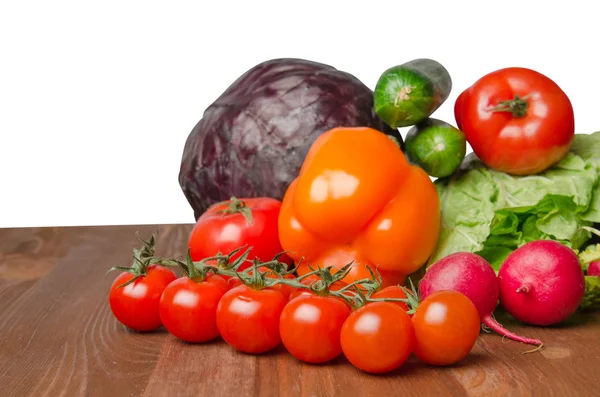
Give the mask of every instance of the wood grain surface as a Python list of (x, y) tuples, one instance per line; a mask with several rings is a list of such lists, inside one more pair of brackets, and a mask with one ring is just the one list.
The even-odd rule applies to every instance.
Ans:
[(458, 365), (446, 368), (428, 367), (413, 359), (395, 373), (377, 376), (364, 374), (353, 367), (342, 357), (326, 365), (303, 365), (281, 349), (263, 356), (246, 355), (234, 351), (221, 341), (203, 345), (193, 345), (181, 342), (162, 330), (146, 334), (133, 332), (120, 325), (111, 314), (108, 304), (108, 290), (117, 273), (105, 274), (112, 265), (129, 265), (133, 246), (138, 247), (137, 232), (143, 239), (158, 231), (157, 255), (173, 256), (183, 255), (191, 225), (126, 226), (0, 229), (0, 396), (226, 396), (384, 396), (391, 395), (450, 396), (600, 396), (600, 314), (578, 314), (559, 327), (537, 328), (520, 325), (501, 312), (498, 319), (513, 330), (544, 341), (546, 345), (541, 352), (524, 355), (529, 346), (504, 340), (497, 335), (483, 333), (469, 357)]

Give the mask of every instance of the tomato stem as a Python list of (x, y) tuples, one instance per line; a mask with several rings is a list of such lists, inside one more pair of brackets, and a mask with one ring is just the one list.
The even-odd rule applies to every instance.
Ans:
[(239, 213), (243, 215), (249, 225), (253, 223), (253, 217), (251, 209), (247, 206), (245, 202), (236, 198), (232, 196), (229, 201), (218, 203), (221, 204), (228, 204), (227, 208), (217, 211), (218, 214), (225, 214), (223, 215)]
[(217, 273), (217, 268), (212, 266), (203, 266), (202, 264), (198, 265), (193, 262), (190, 251), (188, 248), (186, 262), (185, 264), (183, 261), (178, 261), (179, 264), (182, 271), (188, 278), (197, 283), (204, 281), (208, 275), (209, 272)]
[[(215, 274), (238, 278), (244, 284), (251, 288), (258, 290), (278, 285), (284, 285), (296, 288), (306, 289), (319, 296), (331, 296), (343, 299), (350, 306), (355, 310), (370, 301), (380, 301), (405, 302), (416, 307), (418, 299), (413, 297), (412, 293), (407, 293), (408, 300), (393, 298), (371, 299), (370, 295), (381, 288), (381, 276), (377, 268), (373, 269), (366, 265), (371, 277), (355, 281), (338, 290), (330, 290), (333, 284), (344, 279), (353, 268), (354, 260), (333, 273), (333, 266), (314, 269), (309, 265), (310, 272), (290, 279), (283, 277), (295, 272), (296, 268), (289, 269), (287, 264), (279, 261), (280, 256), (285, 255), (285, 251), (277, 254), (271, 260), (264, 262), (255, 257), (252, 261), (252, 266), (242, 271), (238, 270), (247, 260), (252, 247), (244, 246), (236, 248), (226, 255), (219, 252), (213, 256), (204, 258), (198, 262), (194, 262), (191, 256), (191, 251), (188, 247), (185, 260), (170, 258), (162, 258), (155, 256), (155, 235), (149, 241), (142, 241), (142, 248), (133, 250), (133, 264), (129, 267), (115, 266), (108, 271), (119, 270), (129, 272), (135, 276), (119, 287), (123, 287), (146, 275), (148, 267), (152, 264), (167, 266), (178, 266), (187, 277), (197, 282), (204, 280), (210, 271)], [(317, 276), (318, 280), (307, 285), (301, 281), (313, 275)], [(268, 273), (275, 274), (277, 278), (267, 277)], [(268, 269), (264, 272), (258, 271), (260, 267)], [(243, 251), (236, 259), (232, 261), (233, 257)]]
[(138, 235), (138, 239), (142, 244), (142, 248), (133, 248), (133, 261), (130, 267), (116, 266), (111, 267), (108, 271), (107, 274), (112, 271), (117, 270), (127, 272), (133, 275), (134, 277), (117, 287), (122, 288), (134, 282), (139, 278), (146, 275), (148, 267), (155, 261), (155, 249), (156, 237), (154, 233), (149, 240), (142, 240)]
[(408, 305), (409, 309), (407, 313), (410, 314), (414, 314), (420, 303), (419, 296), (418, 292), (411, 278), (408, 278), (409, 284), (410, 282), (411, 289), (401, 286), (405, 293), (407, 298), (400, 300)]
[[(236, 276), (237, 271), (242, 264), (247, 261), (247, 259), (253, 247), (243, 246), (232, 250), (228, 255), (224, 255), (219, 252), (214, 256), (204, 258), (198, 262), (195, 262), (195, 266), (199, 268), (211, 268), (214, 273), (232, 277)], [(237, 258), (232, 263), (231, 258), (245, 248), (247, 249)], [(209, 262), (213, 262), (216, 261), (216, 265), (208, 265)]]
[(527, 116), (528, 104), (528, 100), (529, 94), (522, 97), (516, 94), (513, 99), (499, 102), (498, 105), (491, 107), (489, 110), (493, 112), (507, 112), (511, 113), (513, 117), (520, 118)]

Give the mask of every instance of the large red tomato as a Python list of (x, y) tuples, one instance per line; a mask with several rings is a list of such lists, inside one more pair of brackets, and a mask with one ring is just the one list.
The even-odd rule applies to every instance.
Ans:
[(538, 72), (527, 68), (513, 67), (498, 70), (484, 76), (458, 96), (454, 110), (457, 125), (464, 133), (475, 154), (490, 168), (516, 175), (529, 175), (542, 172), (562, 159), (567, 153), (574, 139), (574, 113), (572, 105), (567, 95), (553, 80)]
[[(261, 197), (257, 198), (232, 199), (228, 201), (212, 205), (199, 217), (189, 239), (189, 246), (192, 260), (199, 261), (205, 258), (214, 256), (219, 253), (226, 255), (236, 249), (246, 245), (252, 247), (247, 260), (257, 258), (262, 261), (272, 260), (277, 254), (283, 251), (279, 242), (278, 225), (278, 220), (281, 202), (272, 198)], [(287, 256), (283, 255), (278, 260), (287, 263), (291, 262)], [(239, 268), (241, 270), (250, 267), (250, 261)], [(234, 261), (244, 251), (241, 251), (232, 257)]]

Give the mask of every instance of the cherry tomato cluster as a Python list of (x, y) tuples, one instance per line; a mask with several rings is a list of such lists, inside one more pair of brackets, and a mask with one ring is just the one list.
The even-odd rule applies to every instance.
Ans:
[[(219, 254), (194, 261), (189, 250), (185, 260), (157, 257), (154, 250), (155, 236), (144, 242), (141, 249), (135, 249), (133, 266), (112, 268), (123, 271), (115, 280), (110, 290), (109, 299), (111, 309), (118, 321), (137, 331), (151, 331), (163, 327), (175, 337), (190, 343), (202, 343), (220, 338), (238, 351), (250, 354), (262, 354), (283, 345), (288, 352), (300, 361), (308, 363), (326, 363), (343, 354), (353, 366), (370, 373), (386, 373), (401, 367), (413, 353), (421, 361), (433, 365), (449, 365), (464, 359), (473, 347), (479, 334), (480, 319), (473, 303), (462, 294), (452, 291), (440, 291), (419, 302), (417, 290), (395, 285), (383, 288), (376, 270), (371, 272), (372, 277), (348, 283), (343, 280), (352, 264), (333, 272), (331, 268), (319, 268), (297, 278), (282, 259), (283, 254), (275, 255), (270, 261), (262, 262), (257, 258), (249, 259), (253, 247), (239, 247), (226, 254)], [(180, 278), (170, 267), (177, 267), (183, 274)]]

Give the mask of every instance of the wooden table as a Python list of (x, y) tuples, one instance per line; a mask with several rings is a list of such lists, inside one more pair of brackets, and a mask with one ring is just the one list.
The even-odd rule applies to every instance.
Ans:
[(447, 368), (428, 367), (413, 359), (393, 374), (377, 376), (360, 373), (342, 357), (330, 364), (317, 366), (301, 364), (283, 350), (262, 356), (245, 355), (234, 351), (221, 341), (203, 345), (192, 345), (180, 342), (163, 330), (148, 334), (133, 333), (114, 320), (107, 302), (108, 289), (116, 273), (105, 274), (112, 265), (129, 265), (133, 248), (138, 246), (136, 231), (145, 239), (158, 230), (157, 255), (177, 256), (183, 253), (191, 225), (0, 229), (0, 395), (9, 397), (28, 396), (231, 396), (371, 396), (406, 395), (431, 396), (600, 396), (600, 314), (576, 315), (564, 326), (545, 329), (521, 326), (504, 315), (498, 319), (513, 330), (544, 341), (547, 346), (539, 353), (522, 355), (530, 346), (507, 341), (496, 335), (483, 333), (469, 357), (459, 365)]

